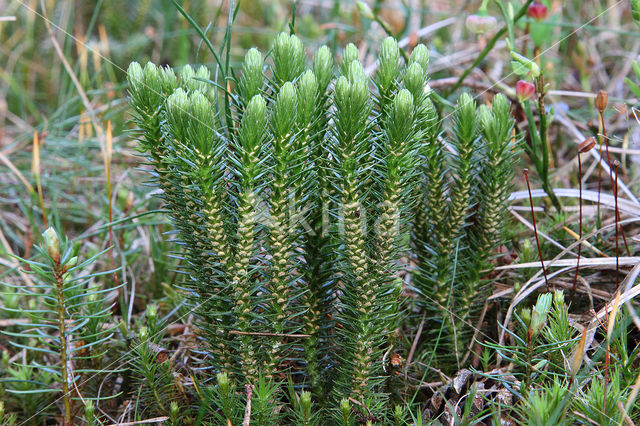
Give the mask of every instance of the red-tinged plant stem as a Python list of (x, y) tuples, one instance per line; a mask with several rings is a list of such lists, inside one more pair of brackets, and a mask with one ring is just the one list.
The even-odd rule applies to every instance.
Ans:
[(537, 246), (542, 267), (544, 277), (547, 291), (550, 291), (550, 289), (547, 276), (546, 271), (543, 260), (543, 257), (539, 240), (536, 223), (534, 209), (532, 196), (530, 184), (528, 176), (528, 169), (524, 169), (523, 171), (527, 185), (529, 194), (531, 212), (532, 214), (532, 219)]
[[(609, 147), (605, 124), (603, 116), (603, 109), (599, 111), (599, 118), (602, 131), (602, 140), (605, 144), (607, 160), (612, 188), (615, 186), (615, 190), (617, 191), (617, 172), (616, 175), (616, 181), (614, 184), (614, 175), (611, 161), (609, 151)], [(630, 250), (626, 238), (626, 236), (623, 229), (621, 227), (620, 231), (621, 231), (628, 257), (630, 255)], [(617, 206), (615, 212), (617, 222), (620, 220), (620, 215)], [(601, 166), (600, 168), (599, 175), (599, 180), (601, 173)], [(602, 154), (602, 152), (599, 153)]]
[(578, 171), (579, 193), (579, 237), (577, 257), (577, 263), (572, 288), (572, 292), (575, 292), (577, 285), (577, 279), (579, 271), (580, 263), (582, 240), (582, 223), (583, 219), (582, 204), (582, 180), (581, 163), (581, 159), (580, 152), (578, 152)]
[(596, 224), (597, 228), (601, 228), (601, 215), (600, 211), (601, 207), (601, 183), (602, 165), (601, 161), (602, 157), (602, 143), (600, 143), (599, 151), (600, 157), (600, 161), (598, 161), (598, 187), (597, 191), (598, 195), (597, 200), (597, 209)]
[[(525, 52), (527, 52), (527, 49), (530, 31), (530, 26), (529, 22), (527, 22), (525, 28), (522, 40), (522, 44), (521, 49), (520, 51)], [(535, 54), (534, 57), (535, 59)]]
[(582, 183), (581, 160), (581, 154), (589, 151), (595, 146), (596, 142), (595, 137), (589, 137), (579, 145), (578, 150), (578, 171), (579, 193), (579, 230), (578, 253), (576, 271), (572, 288), (572, 292), (575, 292), (577, 283), (577, 279), (579, 271), (582, 241), (582, 223), (583, 219), (582, 208)]
[[(621, 225), (620, 227), (620, 231), (626, 251), (628, 256), (631, 256), (630, 250), (627, 242), (626, 235), (626, 234), (623, 227)], [(619, 211), (616, 205), (616, 220), (619, 222), (621, 220)], [(617, 181), (616, 183), (616, 192), (617, 190)]]
[(606, 129), (604, 120), (602, 112), (599, 112), (599, 117), (602, 129), (602, 140), (605, 145), (606, 150), (607, 162), (609, 169), (610, 178), (613, 186), (613, 172), (611, 168), (612, 163), (611, 163), (609, 151), (609, 145), (608, 145)]
[(597, 190), (598, 194), (597, 203), (597, 209), (596, 224), (597, 228), (601, 228), (601, 198), (602, 176), (602, 155), (603, 157), (602, 147), (604, 139), (603, 135), (604, 133), (604, 126), (603, 117), (601, 112), (599, 112), (599, 126), (600, 134), (599, 155), (600, 159), (598, 162), (598, 185)]
[(616, 160), (614, 163), (614, 168), (615, 180), (613, 189), (614, 193), (615, 219), (615, 240), (616, 245), (615, 249), (616, 257), (616, 289), (619, 285), (619, 232), (618, 197), (618, 167), (620, 163)]

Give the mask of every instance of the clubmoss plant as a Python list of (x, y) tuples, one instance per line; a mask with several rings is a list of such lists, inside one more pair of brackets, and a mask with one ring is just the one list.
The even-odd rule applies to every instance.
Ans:
[(210, 339), (213, 353), (213, 363), (221, 369), (230, 369), (233, 364), (230, 358), (234, 353), (225, 334), (233, 320), (229, 314), (232, 305), (228, 293), (229, 287), (224, 285), (224, 268), (229, 262), (229, 255), (223, 210), (225, 188), (222, 184), (222, 175), (225, 170), (220, 151), (225, 148), (224, 141), (216, 133), (212, 106), (204, 94), (196, 89), (201, 86), (188, 80), (191, 75), (209, 76), (206, 71), (187, 71), (191, 67), (185, 67), (179, 78), (166, 68), (160, 71), (152, 64), (147, 64), (144, 69), (134, 62), (129, 68), (128, 79), (135, 112), (134, 119), (140, 129), (139, 141), (153, 168), (153, 173), (160, 187), (179, 234), (179, 241), (188, 247), (185, 259), (193, 280), (203, 284), (199, 308), (221, 314), (212, 316), (215, 339)]
[[(293, 334), (298, 327), (290, 320), (295, 319), (297, 309), (294, 305), (299, 297), (300, 276), (298, 264), (299, 248), (302, 244), (298, 230), (299, 223), (292, 223), (295, 218), (295, 213), (290, 211), (290, 204), (296, 208), (300, 205), (301, 190), (305, 177), (301, 173), (306, 157), (299, 141), (300, 134), (296, 126), (298, 105), (295, 85), (287, 81), (282, 86), (277, 94), (270, 121), (272, 138), (271, 163), (272, 180), (269, 185), (269, 241), (271, 256), (269, 263), (269, 290), (270, 294), (269, 305), (270, 326), (274, 334)], [(277, 336), (273, 339), (270, 357), (267, 362), (269, 378), (277, 368), (283, 339)]]
[(550, 378), (558, 377), (568, 369), (567, 356), (575, 345), (577, 338), (570, 325), (567, 313), (568, 308), (564, 303), (564, 295), (560, 290), (553, 293), (547, 293), (539, 295), (534, 307), (523, 309), (515, 317), (517, 330), (508, 332), (514, 343), (509, 346), (502, 346), (491, 343), (486, 344), (506, 360), (515, 363), (514, 373), (520, 381), (519, 392), (523, 395), (527, 395), (543, 383), (548, 384)]
[[(458, 302), (471, 305), (481, 290), (480, 279), (499, 240), (507, 189), (498, 182), (508, 177), (513, 155), (508, 101), (497, 96), (492, 109), (477, 110), (469, 95), (463, 95), (456, 111), (451, 141), (458, 155), (446, 155), (441, 142), (438, 114), (430, 98), (427, 69), (429, 61), (426, 46), (416, 45), (405, 66), (394, 38), (384, 40), (375, 75), (367, 77), (354, 45), (346, 46), (336, 79), (330, 49), (320, 47), (309, 66), (302, 45), (296, 35), (280, 34), (267, 60), (254, 48), (247, 52), (238, 78), (233, 77), (228, 94), (233, 127), (219, 115), (206, 70), (186, 68), (177, 76), (167, 69), (131, 64), (128, 76), (141, 150), (146, 151), (184, 250), (186, 282), (204, 336), (211, 347), (209, 363), (220, 379), (250, 387), (253, 407), (273, 422), (266, 400), (281, 396), (278, 386), (287, 373), (301, 390), (290, 391), (294, 416), (308, 425), (318, 421), (309, 404), (315, 399), (321, 409), (333, 409), (334, 420), (348, 424), (362, 418), (393, 419), (386, 407), (389, 359), (394, 349), (400, 314), (401, 277), (412, 233), (422, 270), (416, 286), (424, 297), (420, 305), (425, 308), (436, 299), (445, 307), (457, 248), (468, 257), (469, 267), (461, 269)], [(227, 392), (207, 393), (205, 386), (200, 392), (217, 400), (224, 419), (239, 415), (229, 408)], [(475, 258), (468, 253), (476, 248), (484, 252)], [(491, 224), (487, 230), (475, 221)]]
[[(251, 383), (258, 379), (260, 368), (270, 378), (287, 356), (291, 343), (288, 337), (300, 331), (305, 323), (299, 316), (306, 309), (302, 297), (304, 290), (302, 223), (298, 213), (303, 202), (307, 199), (308, 173), (313, 152), (310, 140), (318, 140), (319, 128), (320, 86), (311, 70), (299, 79), (307, 60), (298, 37), (283, 34), (275, 41), (271, 71), (274, 80), (265, 85), (262, 55), (253, 48), (245, 57), (242, 74), (237, 82), (238, 92), (232, 96), (235, 120), (233, 129), (224, 128), (200, 84), (195, 84), (183, 72), (173, 93), (161, 93), (164, 100), (157, 104), (156, 85), (144, 84), (146, 80), (155, 78), (153, 65), (147, 65), (139, 77), (141, 67), (132, 63), (129, 73), (131, 97), (142, 132), (142, 148), (147, 150), (156, 145), (164, 146), (159, 154), (148, 156), (155, 170), (168, 170), (167, 175), (158, 174), (165, 198), (179, 233), (179, 239), (185, 246), (191, 281), (187, 283), (194, 291), (194, 303), (209, 337), (215, 370), (239, 374)], [(319, 57), (316, 68), (322, 75), (322, 91), (326, 90), (331, 72), (326, 52)], [(299, 99), (304, 98), (303, 109), (300, 122), (296, 114)], [(162, 118), (159, 124), (148, 111), (152, 109)], [(270, 349), (265, 351), (264, 340), (268, 340)]]
[[(433, 117), (423, 112), (427, 99), (423, 96), (426, 79), (422, 70), (412, 72), (418, 74), (409, 88), (402, 88), (401, 71), (396, 41), (387, 38), (380, 57), (379, 71), (375, 78), (377, 91), (372, 95), (361, 64), (354, 60), (347, 66), (343, 63), (342, 68), (347, 73), (337, 79), (333, 101), (335, 108), (331, 150), (335, 204), (339, 207), (340, 226), (334, 238), (337, 243), (341, 288), (336, 316), (342, 349), (335, 393), (335, 401), (351, 396), (374, 410), (384, 396), (375, 394), (385, 377), (385, 357), (392, 351), (393, 333), (397, 324), (401, 283), (397, 274), (402, 267), (400, 257), (407, 248), (409, 225), (412, 221), (418, 182), (418, 162), (422, 131)], [(415, 99), (410, 89), (417, 93)]]
[(161, 342), (164, 335), (164, 325), (158, 319), (157, 306), (153, 304), (148, 306), (145, 312), (146, 321), (140, 325), (135, 337), (131, 340), (130, 351), (131, 355), (130, 362), (134, 389), (137, 389), (137, 401), (138, 411), (150, 415), (171, 415), (171, 404), (175, 402), (178, 396), (173, 377), (173, 362), (170, 358), (167, 349), (161, 346)]
[[(434, 318), (433, 331), (444, 327), (445, 335), (457, 355), (464, 354), (469, 343), (479, 305), (478, 301), (487, 292), (482, 276), (488, 270), (496, 248), (501, 244), (507, 206), (518, 148), (513, 138), (513, 121), (508, 100), (502, 95), (495, 96), (490, 109), (484, 105), (478, 109), (469, 95), (463, 94), (459, 99), (453, 118), (451, 134), (438, 135), (436, 131), (426, 132), (424, 138), (420, 200), (413, 229), (413, 244), (419, 269), (413, 284), (420, 295), (419, 303)], [(444, 143), (450, 143), (454, 154), (446, 153)], [(435, 115), (428, 103), (424, 114)]]
[(472, 193), (471, 206), (477, 210), (466, 220), (472, 224), (466, 232), (467, 239), (465, 257), (470, 260), (461, 276), (464, 286), (461, 293), (461, 323), (467, 324), (479, 307), (476, 301), (488, 293), (483, 281), (483, 274), (491, 268), (491, 262), (499, 245), (503, 243), (503, 236), (508, 213), (508, 201), (515, 172), (514, 168), (520, 150), (513, 134), (514, 122), (511, 116), (511, 107), (506, 97), (497, 94), (493, 100), (490, 109), (484, 105), (479, 108), (480, 121), (481, 145), (475, 159), (478, 165), (478, 170), (473, 183), (476, 189)]
[[(239, 185), (237, 201), (238, 205), (237, 252), (232, 270), (232, 280), (235, 302), (233, 310), (239, 329), (248, 332), (255, 326), (255, 318), (253, 314), (255, 309), (257, 289), (256, 284), (252, 278), (257, 273), (255, 261), (259, 249), (256, 245), (258, 231), (255, 220), (255, 210), (258, 202), (257, 197), (264, 189), (258, 178), (264, 171), (260, 157), (264, 138), (263, 131), (267, 122), (266, 104), (263, 98), (257, 93), (250, 101), (245, 111), (240, 125), (236, 149), (237, 156), (236, 160), (240, 166), (238, 179)], [(249, 335), (239, 336), (239, 346), (238, 350), (243, 372), (249, 381), (257, 378), (258, 373), (253, 340)]]
[(289, 396), (293, 410), (293, 424), (308, 426), (321, 424), (319, 415), (320, 413), (314, 405), (311, 392), (303, 391), (297, 394), (293, 386), (289, 386)]
[[(335, 204), (342, 207), (342, 216), (344, 220), (344, 241), (339, 256), (342, 274), (341, 279), (346, 284), (340, 299), (339, 311), (343, 314), (336, 321), (343, 326), (339, 330), (342, 339), (354, 345), (345, 349), (341, 363), (344, 369), (339, 386), (345, 394), (349, 393), (354, 380), (350, 372), (358, 377), (369, 372), (365, 370), (373, 359), (367, 352), (374, 347), (366, 341), (369, 337), (362, 329), (368, 325), (358, 318), (346, 317), (353, 314), (360, 303), (364, 303), (363, 311), (369, 312), (374, 297), (367, 273), (368, 263), (367, 243), (365, 232), (365, 221), (368, 204), (364, 196), (368, 181), (364, 175), (369, 171), (362, 164), (371, 154), (371, 145), (368, 140), (371, 124), (369, 117), (371, 106), (368, 89), (361, 66), (358, 62), (354, 61), (349, 70), (355, 68), (352, 74), (361, 71), (357, 76), (341, 76), (336, 83), (334, 98), (335, 112), (334, 144), (335, 162), (332, 167), (336, 172)], [(358, 348), (363, 348), (364, 354), (358, 354)], [(346, 365), (351, 362), (357, 365)], [(368, 375), (364, 381), (370, 380)]]
[[(106, 353), (106, 342), (112, 338), (113, 327), (105, 326), (111, 316), (111, 307), (107, 301), (108, 292), (114, 290), (97, 284), (95, 279), (114, 272), (84, 273), (101, 253), (83, 261), (79, 260), (79, 246), (71, 243), (65, 238), (60, 238), (58, 233), (51, 226), (42, 235), (42, 244), (37, 246), (40, 259), (36, 260), (19, 259), (35, 277), (33, 286), (15, 285), (4, 283), (3, 286), (26, 300), (26, 307), (19, 310), (28, 317), (29, 321), (15, 323), (22, 331), (1, 331), (9, 336), (14, 347), (36, 353), (43, 353), (59, 357), (60, 364), (43, 366), (34, 361), (14, 372), (15, 383), (6, 389), (7, 393), (18, 395), (25, 393), (61, 393), (62, 417), (66, 426), (72, 424), (74, 411), (81, 400), (78, 394), (96, 383), (101, 375), (109, 372), (102, 369), (101, 359)], [(44, 369), (50, 377), (46, 380), (34, 383), (31, 372)], [(23, 380), (29, 383), (26, 387), (19, 384)], [(10, 311), (9, 307), (0, 308)]]
[(326, 136), (328, 129), (329, 117), (326, 113), (329, 103), (328, 87), (333, 77), (333, 62), (330, 50), (324, 45), (317, 52), (313, 60), (312, 71), (305, 72), (299, 82), (298, 97), (298, 105), (306, 105), (304, 112), (298, 115), (298, 127), (303, 129), (303, 144), (309, 151), (309, 158), (314, 167), (305, 169), (308, 174), (306, 192), (317, 196), (308, 198), (305, 204), (309, 206), (307, 218), (308, 228), (304, 234), (304, 259), (307, 266), (304, 270), (304, 278), (308, 290), (303, 295), (307, 309), (304, 333), (310, 336), (304, 341), (305, 360), (311, 387), (316, 395), (323, 396), (325, 389), (322, 370), (331, 362), (329, 358), (330, 344), (329, 336), (333, 324), (328, 317), (331, 312), (331, 295), (328, 290), (332, 284), (332, 263), (333, 255), (328, 229), (330, 200), (329, 196), (330, 186), (328, 182), (328, 153)]
[(539, 390), (533, 390), (528, 393), (523, 401), (521, 414), (523, 419), (526, 419), (526, 424), (543, 426), (560, 425), (565, 425), (572, 424), (566, 420), (568, 410), (570, 407), (571, 398), (566, 384), (555, 378), (551, 384), (542, 386)]

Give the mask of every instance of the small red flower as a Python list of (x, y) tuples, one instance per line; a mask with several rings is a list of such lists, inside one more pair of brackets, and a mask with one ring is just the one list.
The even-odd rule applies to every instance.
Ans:
[(519, 80), (516, 84), (516, 96), (520, 102), (531, 99), (535, 94), (536, 90), (534, 84), (525, 80)]
[(536, 19), (538, 22), (546, 18), (548, 13), (548, 9), (546, 5), (538, 2), (534, 2), (528, 7), (527, 16)]

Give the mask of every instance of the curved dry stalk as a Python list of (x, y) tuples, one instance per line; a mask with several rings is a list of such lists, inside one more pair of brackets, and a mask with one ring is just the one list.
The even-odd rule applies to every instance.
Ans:
[[(505, 337), (505, 330), (510, 321), (516, 306), (537, 289), (544, 284), (544, 280), (539, 278), (542, 274), (542, 270), (538, 270), (521, 288), (511, 302), (506, 313), (499, 336), (499, 344), (503, 346)], [(561, 259), (569, 250), (578, 245), (577, 241), (568, 246), (566, 250), (560, 253), (546, 264), (547, 267), (553, 265)], [(630, 277), (632, 277), (632, 283), (640, 272), (640, 264), (639, 262), (623, 281), (623, 284), (628, 285)], [(588, 239), (614, 226), (614, 224), (610, 224), (592, 232), (584, 237), (583, 240)], [(556, 276), (573, 269), (572, 265), (551, 273), (548, 278)], [(640, 329), (640, 318), (630, 309), (632, 317), (637, 327)], [(629, 223), (640, 222), (640, 217), (625, 220), (620, 223)], [(638, 290), (635, 290), (634, 294), (640, 294), (640, 284), (633, 288)], [(622, 302), (629, 300), (624, 298), (628, 290), (623, 293)], [(499, 357), (498, 366), (502, 360)]]
[[(632, 200), (618, 198), (618, 208), (620, 212), (640, 217), (640, 205), (635, 204)], [(579, 192), (577, 189), (569, 188), (554, 188), (553, 191), (557, 196), (562, 197), (579, 198)], [(612, 210), (615, 210), (615, 200), (613, 195), (606, 194), (602, 194), (601, 199), (601, 204), (603, 204)], [(528, 199), (528, 192), (526, 191), (516, 191), (511, 194), (509, 200), (512, 201)], [(583, 190), (582, 196), (583, 200), (597, 202), (597, 191)], [(542, 198), (546, 196), (546, 193), (541, 189), (534, 189), (532, 192), (532, 198)], [(623, 182), (620, 182), (620, 188), (622, 188)]]
[[(616, 259), (612, 257), (584, 258), (583, 257), (580, 261), (580, 265), (594, 269), (608, 269), (616, 266)], [(575, 268), (577, 264), (577, 259), (557, 259), (559, 260), (548, 261), (545, 265), (547, 270), (551, 267), (567, 267), (567, 266)], [(517, 269), (540, 268), (540, 262), (527, 262), (527, 263), (499, 266), (494, 269), (496, 270), (510, 270)], [(618, 262), (620, 266), (634, 266), (640, 262), (640, 257), (636, 256), (629, 257), (619, 257)], [(578, 244), (577, 240), (575, 244)]]

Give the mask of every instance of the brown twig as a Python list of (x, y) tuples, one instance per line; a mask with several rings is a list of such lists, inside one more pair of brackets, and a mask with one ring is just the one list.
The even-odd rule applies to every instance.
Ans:
[[(413, 340), (412, 345), (408, 354), (405, 365), (405, 369), (404, 373), (405, 381), (408, 376), (408, 371), (410, 366), (416, 349), (420, 338), (421, 337), (426, 318), (426, 313), (424, 313), (415, 336)], [(408, 383), (405, 383), (405, 390), (407, 389)]]
[(251, 407), (252, 397), (255, 386), (251, 384), (246, 384), (245, 387), (246, 394), (247, 400), (245, 410), (244, 417), (242, 425), (245, 426), (250, 426), (251, 416)]
[[(483, 309), (477, 322), (477, 326), (474, 329), (474, 333), (472, 337), (468, 348), (462, 360), (462, 364), (465, 364), (467, 360), (473, 352), (476, 341), (485, 317), (489, 307), (489, 300), (487, 299), (484, 304)], [(472, 360), (472, 364), (476, 358), (477, 360), (478, 353), (473, 354), (477, 356)], [(478, 350), (477, 345), (475, 350)]]
[(360, 406), (366, 410), (368, 416), (371, 417), (372, 417), (371, 411), (369, 409), (365, 404), (351, 397), (348, 397), (348, 400), (353, 403), (359, 406)]
[(420, 323), (409, 352), (407, 358), (405, 368), (405, 376), (407, 372), (410, 365), (416, 349), (419, 339), (422, 334), (423, 327), (426, 319), (426, 313), (425, 313), (422, 318), (421, 323)]
[(618, 401), (618, 408), (620, 412), (622, 415), (622, 420), (626, 423), (624, 424), (634, 426), (635, 424), (631, 418), (629, 416), (627, 411), (622, 403), (622, 401)]

